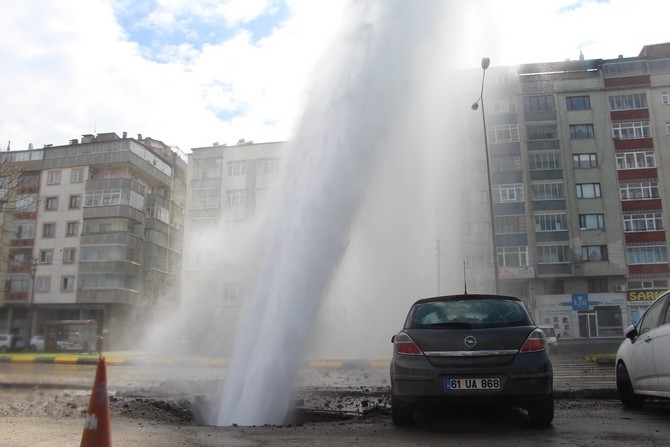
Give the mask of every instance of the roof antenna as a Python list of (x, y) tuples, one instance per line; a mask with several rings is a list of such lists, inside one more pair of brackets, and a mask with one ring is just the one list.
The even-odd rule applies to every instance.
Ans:
[(463, 261), (463, 266), (464, 284), (464, 294), (468, 295), (467, 294), (467, 283), (466, 268), (466, 264), (464, 259)]

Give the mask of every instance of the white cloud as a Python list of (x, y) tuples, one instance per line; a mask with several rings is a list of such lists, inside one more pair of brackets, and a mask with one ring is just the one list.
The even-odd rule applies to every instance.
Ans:
[[(287, 0), (289, 15), (273, 25), (271, 34), (257, 41), (243, 25), (278, 6), (277, 0), (233, 0), (223, 3), (212, 0), (162, 0), (152, 3), (117, 0), (58, 1), (38, 0), (27, 2), (0, 2), (0, 56), (4, 64), (0, 83), (0, 149), (11, 139), (13, 149), (25, 149), (29, 144), (66, 144), (69, 139), (93, 132), (141, 133), (188, 150), (193, 147), (206, 146), (215, 141), (234, 143), (240, 138), (264, 142), (289, 138), (303, 107), (314, 67), (319, 63), (344, 14), (345, 0), (318, 2), (311, 0)], [(636, 56), (643, 45), (667, 41), (665, 22), (670, 14), (670, 2), (649, 0), (643, 6), (633, 0), (587, 1), (576, 3), (572, 0), (511, 0), (507, 2), (462, 2), (457, 13), (463, 17), (461, 29), (451, 34), (460, 43), (459, 55), (444, 55), (461, 59), (464, 65), (477, 66), (482, 56), (490, 56), (494, 65), (576, 59), (581, 48), (587, 58), (613, 58), (620, 54)], [(132, 34), (118, 23), (113, 9), (145, 8), (136, 17), (151, 17), (154, 27), (181, 27), (183, 40), (156, 47), (153, 60), (143, 57), (147, 49), (128, 39)], [(206, 20), (218, 30), (235, 23), (225, 40), (196, 45), (192, 39), (205, 38), (197, 24)]]

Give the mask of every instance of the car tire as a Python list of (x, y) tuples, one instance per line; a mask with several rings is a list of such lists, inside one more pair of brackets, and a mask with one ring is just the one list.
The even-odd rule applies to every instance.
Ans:
[(638, 408), (642, 406), (645, 400), (645, 397), (637, 394), (635, 394), (625, 363), (621, 362), (617, 365), (616, 372), (616, 384), (619, 397), (624, 406), (631, 408)]
[(413, 420), (413, 416), (414, 410), (412, 404), (402, 401), (392, 394), (391, 401), (391, 412), (392, 420), (394, 424), (399, 426), (412, 424)]
[(534, 403), (527, 408), (529, 420), (532, 425), (538, 427), (546, 427), (552, 423), (554, 416), (554, 399), (553, 394), (540, 401)]

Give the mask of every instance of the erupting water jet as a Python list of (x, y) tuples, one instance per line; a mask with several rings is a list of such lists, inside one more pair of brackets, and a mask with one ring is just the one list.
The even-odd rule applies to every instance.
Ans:
[(320, 67), (301, 123), (293, 140), (286, 168), (286, 179), (269, 222), (265, 226), (270, 232), (263, 264), (255, 293), (246, 304), (236, 340), (228, 375), (210, 422), (215, 425), (283, 424), (289, 408), (293, 383), (309, 340), (315, 316), (350, 242), (352, 226), (368, 193), (368, 184), (385, 158), (414, 144), (434, 144), (429, 138), (421, 141), (414, 136), (426, 127), (420, 123), (423, 118), (416, 116), (418, 97), (430, 93), (420, 81), (431, 66), (420, 56), (426, 54), (443, 13), (445, 2), (436, 1), (416, 3), (403, 0), (354, 1), (349, 8), (349, 24)]

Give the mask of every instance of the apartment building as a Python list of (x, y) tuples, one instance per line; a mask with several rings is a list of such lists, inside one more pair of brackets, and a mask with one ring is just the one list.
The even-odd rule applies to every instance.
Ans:
[[(71, 140), (67, 145), (3, 153), (4, 184), (9, 184), (11, 173), (16, 176), (18, 186), (5, 194), (5, 202), (16, 206), (3, 208), (1, 264), (6, 286), (0, 300), (0, 332), (14, 332), (29, 341), (31, 335), (44, 334), (46, 322), (73, 320), (95, 324), (95, 333), (104, 335), (106, 349), (118, 349), (137, 345), (137, 338), (155, 310), (164, 306), (174, 307), (178, 304), (185, 193), (186, 158), (180, 150), (151, 138), (119, 136), (115, 133), (102, 133)], [(59, 341), (64, 338), (81, 349), (91, 342), (77, 335), (77, 326), (62, 326), (57, 328)]]
[[(668, 231), (670, 180), (670, 44), (646, 45), (637, 57), (608, 60), (581, 58), (571, 61), (488, 68), (485, 85), (487, 142), (490, 158), (497, 256), (501, 292), (523, 297), (539, 323), (553, 325), (562, 336), (577, 338), (621, 337), (626, 326), (635, 322), (653, 299), (669, 287)], [(464, 124), (475, 137), (472, 141), (471, 164), (481, 164), (485, 151), (481, 117), (470, 116)], [(489, 255), (492, 248), (488, 216), (479, 231), (474, 225), (467, 226), (474, 245), (481, 247), (482, 236), (488, 231)], [(470, 204), (473, 196), (486, 197), (481, 176), (473, 176), (463, 203)], [(492, 291), (489, 256), (480, 256), (469, 260), (468, 267), (472, 274), (488, 268), (489, 285)], [(467, 217), (469, 205), (461, 208)]]
[(188, 325), (183, 330), (195, 348), (217, 354), (229, 352), (244, 300), (253, 292), (255, 262), (250, 258), (263, 246), (259, 238), (264, 232), (256, 230), (264, 223), (263, 219), (272, 204), (272, 195), (280, 179), (287, 143), (277, 142), (255, 144), (241, 139), (236, 145), (220, 145), (216, 143), (209, 147), (194, 148), (188, 157), (187, 203), (182, 276), (181, 313)]

